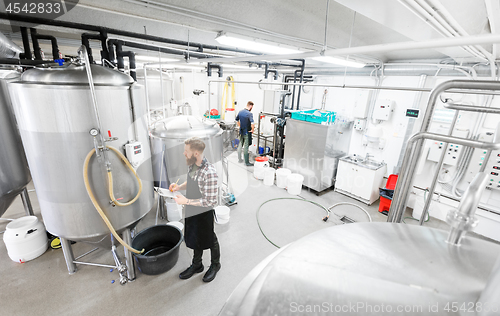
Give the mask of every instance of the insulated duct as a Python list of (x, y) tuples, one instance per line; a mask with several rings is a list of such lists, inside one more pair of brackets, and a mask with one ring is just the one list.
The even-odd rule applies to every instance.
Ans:
[(4, 34), (0, 33), (0, 59), (19, 59), (19, 55), (23, 52), (23, 50), (4, 35)]

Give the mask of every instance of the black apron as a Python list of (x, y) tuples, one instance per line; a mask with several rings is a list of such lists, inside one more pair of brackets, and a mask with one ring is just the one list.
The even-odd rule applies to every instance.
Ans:
[[(187, 205), (185, 207), (185, 226), (184, 237), (187, 247), (191, 249), (202, 250), (212, 248), (214, 241), (214, 210), (210, 208), (197, 206)], [(199, 188), (197, 180), (193, 180), (188, 173), (187, 180), (186, 198), (191, 199), (200, 199), (202, 195)]]

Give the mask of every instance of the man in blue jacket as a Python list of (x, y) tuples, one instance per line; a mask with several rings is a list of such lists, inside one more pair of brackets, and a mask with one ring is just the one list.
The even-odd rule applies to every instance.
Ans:
[(254, 103), (251, 101), (249, 101), (244, 109), (240, 111), (236, 117), (236, 120), (240, 128), (239, 135), (240, 135), (239, 139), (240, 141), (238, 147), (238, 159), (240, 163), (242, 163), (241, 154), (242, 147), (244, 146), (244, 157), (246, 166), (253, 166), (253, 164), (249, 162), (249, 154), (248, 150), (251, 140), (251, 135), (254, 131), (255, 126), (253, 118), (253, 114), (251, 113)]

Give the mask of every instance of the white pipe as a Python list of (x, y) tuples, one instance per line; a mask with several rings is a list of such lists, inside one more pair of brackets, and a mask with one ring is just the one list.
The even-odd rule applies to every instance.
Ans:
[[(469, 36), (468, 32), (467, 32), (440, 2), (435, 0), (419, 0), (421, 1), (430, 2), (426, 5), (430, 8), (436, 13), (435, 16), (438, 16), (443, 19), (445, 24), (457, 31), (460, 36)], [(491, 59), (491, 54), (487, 50), (480, 46), (471, 47), (476, 51), (478, 51), (488, 59)]]
[[(339, 56), (354, 55), (380, 53), (407, 50), (426, 49), (430, 49), (460, 46), (490, 44), (500, 43), (500, 35), (494, 34), (488, 34), (484, 35), (480, 35), (433, 39), (426, 41), (414, 41), (372, 45), (338, 49), (325, 51), (323, 56)], [(206, 62), (239, 62), (243, 61), (276, 60), (299, 59), (318, 57), (322, 55), (319, 51), (308, 52), (295, 54), (269, 55), (263, 55), (242, 57), (230, 58), (207, 58), (202, 61)], [(190, 63), (200, 61), (187, 61)]]
[[(440, 17), (440, 21), (438, 21), (436, 12), (427, 4), (425, 9), (421, 4), (419, 0), (400, 0), (408, 9), (414, 13), (426, 23), (432, 27), (439, 33), (447, 37), (466, 36), (469, 34), (460, 34), (455, 30), (451, 27), (449, 23)], [(468, 47), (463, 47), (464, 50), (477, 57), (483, 59), (488, 59), (475, 49)]]

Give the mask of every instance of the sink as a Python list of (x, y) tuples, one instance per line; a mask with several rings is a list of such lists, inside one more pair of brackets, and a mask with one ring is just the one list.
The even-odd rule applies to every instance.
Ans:
[(340, 158), (340, 160), (357, 165), (361, 167), (367, 168), (372, 170), (376, 170), (386, 165), (384, 162), (380, 162), (373, 160), (370, 159), (366, 160), (360, 157), (361, 156), (356, 156), (352, 155), (354, 156), (348, 156)]

